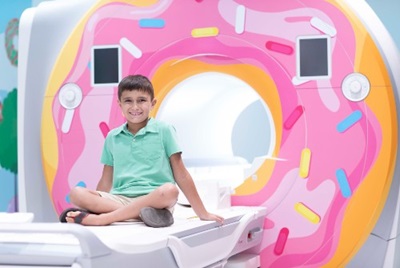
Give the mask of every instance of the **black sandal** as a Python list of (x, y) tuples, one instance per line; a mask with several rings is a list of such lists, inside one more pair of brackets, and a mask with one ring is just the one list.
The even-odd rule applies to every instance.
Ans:
[(66, 217), (67, 218), (68, 216), (66, 215), (70, 212), (80, 212), (77, 216), (73, 217), (75, 223), (81, 224), (82, 220), (91, 213), (88, 211), (83, 209), (75, 208), (67, 208), (61, 213), (59, 217), (59, 221), (62, 223), (67, 223)]

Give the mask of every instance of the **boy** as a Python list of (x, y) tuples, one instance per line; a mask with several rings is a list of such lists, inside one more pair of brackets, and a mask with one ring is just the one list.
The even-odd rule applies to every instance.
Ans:
[(70, 201), (79, 208), (67, 208), (60, 216), (60, 222), (73, 222), (85, 225), (108, 225), (114, 222), (132, 219), (140, 219), (147, 225), (153, 227), (165, 227), (173, 224), (172, 210), (177, 201), (179, 191), (174, 182), (176, 182), (187, 198), (198, 217), (203, 220), (213, 220), (223, 224), (223, 217), (207, 212), (200, 198), (190, 175), (183, 163), (174, 128), (166, 124), (149, 117), (149, 113), (154, 107), (156, 103), (153, 86), (147, 77), (140, 75), (130, 75), (121, 80), (118, 86), (118, 103), (127, 122), (121, 126), (110, 131), (106, 138), (101, 159), (104, 165), (102, 175), (95, 191), (79, 187), (72, 189), (70, 193)]

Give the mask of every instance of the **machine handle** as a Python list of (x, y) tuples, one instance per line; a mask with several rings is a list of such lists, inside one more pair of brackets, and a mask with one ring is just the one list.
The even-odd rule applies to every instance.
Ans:
[[(243, 232), (251, 221), (254, 220), (258, 212), (244, 214), (239, 221), (240, 222), (226, 224), (225, 226), (233, 224), (237, 224), (234, 232), (230, 235), (223, 238), (216, 238), (213, 242), (213, 246), (211, 249), (209, 244), (202, 243), (196, 246), (189, 246), (179, 238), (173, 236), (169, 236), (167, 245), (171, 250), (176, 260), (179, 267), (191, 267), (195, 268), (200, 267), (204, 267), (204, 259), (211, 260), (216, 258), (212, 261), (219, 262), (228, 256), (233, 251)], [(215, 251), (219, 252), (218, 257), (215, 256)], [(199, 254), (200, 251), (203, 254)]]

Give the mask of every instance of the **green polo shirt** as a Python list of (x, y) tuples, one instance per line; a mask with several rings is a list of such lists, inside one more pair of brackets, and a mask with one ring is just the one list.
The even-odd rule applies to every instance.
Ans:
[(140, 130), (134, 136), (127, 128), (126, 122), (121, 126), (110, 131), (106, 138), (101, 158), (101, 162), (105, 165), (113, 166), (113, 186), (110, 193), (133, 197), (144, 195), (149, 193), (166, 182), (175, 183), (169, 160), (170, 156), (181, 151), (177, 141), (177, 137), (175, 129), (171, 126), (163, 122), (150, 118), (146, 126)]

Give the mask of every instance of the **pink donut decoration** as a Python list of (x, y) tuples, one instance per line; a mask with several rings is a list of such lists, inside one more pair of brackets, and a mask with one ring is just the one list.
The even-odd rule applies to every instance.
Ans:
[[(77, 185), (95, 188), (102, 169), (99, 161), (105, 137), (109, 130), (124, 123), (117, 102), (117, 85), (120, 79), (129, 74), (139, 73), (150, 77), (155, 87), (158, 101), (153, 116), (160, 116), (163, 104), (169, 100), (174, 89), (195, 76), (205, 74), (221, 74), (238, 79), (251, 87), (272, 118), (268, 124), (273, 133), (270, 151), (235, 190), (231, 198), (232, 205), (265, 206), (269, 212), (265, 219), (263, 239), (260, 251), (262, 267), (302, 267), (341, 266), (354, 256), (373, 228), (385, 203), (394, 172), (397, 141), (397, 120), (393, 89), (385, 63), (370, 34), (362, 27), (359, 19), (346, 4), (339, 0), (319, 1), (267, 1), (229, 0), (207, 1), (192, 0), (178, 1), (99, 1), (87, 12), (71, 34), (59, 56), (49, 80), (43, 109), (42, 132), (43, 164), (48, 188), (57, 213), (69, 206), (69, 190)], [(322, 65), (316, 68), (303, 62), (308, 47), (314, 49), (308, 59)], [(192, 141), (203, 146), (208, 145), (203, 141)], [(226, 116), (233, 111), (222, 111)], [(189, 120), (201, 120), (200, 116)]]

